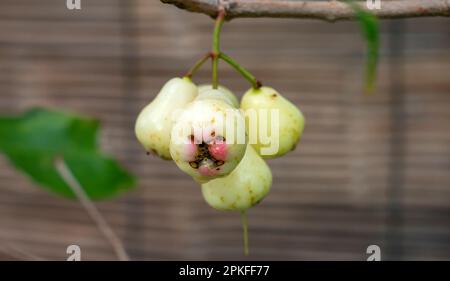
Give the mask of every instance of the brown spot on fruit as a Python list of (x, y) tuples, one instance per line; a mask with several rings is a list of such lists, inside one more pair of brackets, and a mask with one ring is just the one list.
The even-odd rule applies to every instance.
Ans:
[(194, 161), (190, 161), (192, 162), (189, 162), (189, 164), (192, 168), (197, 169), (198, 169), (198, 163)]

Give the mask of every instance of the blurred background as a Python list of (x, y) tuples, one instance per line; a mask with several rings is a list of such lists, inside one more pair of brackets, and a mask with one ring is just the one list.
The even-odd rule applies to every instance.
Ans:
[[(365, 45), (356, 22), (329, 23), (311, 20), (273, 19), (238, 19), (224, 25), (221, 47), (266, 84), (275, 88), (301, 108), (308, 120), (304, 136), (296, 151), (282, 158), (269, 161), (274, 179), (271, 193), (260, 205), (249, 211), (251, 259), (264, 260), (366, 260), (366, 247), (374, 244), (381, 247), (381, 259), (410, 260), (450, 260), (450, 23), (444, 18), (382, 21), (382, 44), (377, 92), (372, 96), (363, 95)], [(64, 0), (1, 0), (0, 5), (0, 114), (18, 114), (36, 105), (77, 112), (100, 119), (103, 126), (101, 147), (137, 176), (139, 184), (129, 192), (111, 200), (98, 202), (97, 206), (120, 237), (133, 260), (204, 260), (242, 259), (242, 231), (239, 213), (218, 212), (203, 201), (199, 186), (177, 169), (174, 164), (146, 155), (134, 136), (134, 122), (139, 110), (152, 99), (167, 80), (184, 74), (197, 59), (210, 49), (213, 22), (209, 17), (184, 11), (156, 0), (81, 0), (81, 10), (68, 10)], [(80, 245), (82, 260), (116, 259), (114, 252), (79, 203), (48, 193), (11, 166), (5, 157), (0, 156), (0, 260), (16, 259), (10, 249), (44, 259), (65, 260), (67, 245)], [(223, 62), (220, 67), (220, 81), (240, 96), (250, 85)], [(196, 83), (210, 82), (210, 68), (207, 64), (195, 78)]]

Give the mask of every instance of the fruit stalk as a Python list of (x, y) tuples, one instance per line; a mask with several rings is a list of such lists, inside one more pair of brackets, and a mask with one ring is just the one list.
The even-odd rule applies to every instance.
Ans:
[(254, 89), (258, 89), (262, 86), (261, 82), (256, 79), (252, 74), (240, 65), (233, 59), (229, 56), (223, 53), (219, 53), (219, 58), (223, 60), (233, 67), (237, 71), (247, 80), (251, 83)]
[(213, 89), (217, 89), (218, 87), (218, 68), (220, 49), (220, 34), (225, 18), (225, 11), (224, 9), (220, 9), (217, 16), (213, 35), (213, 41), (212, 62), (212, 81)]
[(208, 59), (212, 57), (212, 54), (210, 53), (208, 53), (205, 55), (197, 61), (193, 67), (186, 73), (185, 77), (189, 78), (193, 78), (192, 77), (200, 68)]

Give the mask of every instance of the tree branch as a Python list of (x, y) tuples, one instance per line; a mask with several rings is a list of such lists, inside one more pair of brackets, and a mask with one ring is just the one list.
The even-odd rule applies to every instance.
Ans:
[(85, 209), (88, 214), (105, 237), (109, 242), (113, 248), (119, 260), (124, 261), (130, 261), (129, 257), (121, 241), (106, 221), (102, 215), (88, 196), (78, 181), (74, 176), (65, 162), (62, 158), (58, 158), (55, 162), (55, 167), (57, 171), (74, 193), (77, 198)]
[[(262, 17), (285, 18), (303, 18), (320, 19), (329, 21), (346, 20), (354, 19), (354, 11), (346, 3), (334, 0), (326, 1), (272, 0), (169, 0), (161, 0), (163, 3), (172, 4), (180, 8), (193, 12), (203, 13), (214, 18), (217, 14), (219, 3), (223, 5), (226, 11), (226, 16), (227, 20), (235, 18), (249, 18)], [(450, 16), (450, 0), (381, 0), (381, 9), (368, 10), (366, 6), (366, 1), (357, 3), (363, 8), (371, 12), (379, 18), (384, 19), (402, 18), (419, 17)]]

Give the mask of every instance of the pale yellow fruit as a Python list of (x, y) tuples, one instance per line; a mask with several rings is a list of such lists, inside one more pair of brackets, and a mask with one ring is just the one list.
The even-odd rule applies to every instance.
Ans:
[[(249, 135), (249, 142), (262, 157), (267, 158), (274, 158), (282, 156), (295, 149), (300, 139), (304, 129), (305, 123), (305, 119), (302, 113), (297, 107), (275, 90), (269, 87), (262, 87), (259, 89), (251, 89), (246, 92), (242, 98), (241, 103), (241, 107), (244, 111), (246, 116), (246, 128)], [(263, 141), (261, 135), (269, 137)], [(264, 122), (268, 126), (262, 126)], [(266, 111), (267, 115), (263, 114)]]
[(266, 163), (256, 152), (252, 146), (248, 145), (245, 156), (233, 172), (227, 176), (222, 178), (212, 180), (202, 185), (202, 190), (203, 196), (207, 203), (212, 207), (219, 210), (238, 211), (243, 211), (259, 203), (269, 192), (272, 182), (272, 176), (270, 168)]
[(170, 150), (169, 146), (170, 142), (171, 132), (176, 112), (183, 108), (197, 97), (198, 91), (197, 87), (187, 78), (173, 78), (166, 83), (152, 102), (145, 107), (140, 113), (135, 124), (135, 133), (138, 140), (148, 152), (151, 152), (167, 160), (171, 159)]
[(185, 107), (173, 127), (170, 145), (170, 152), (173, 159), (180, 169), (191, 176), (199, 183), (203, 183), (216, 178), (225, 176), (232, 172), (242, 159), (246, 150), (247, 142), (245, 128), (245, 120), (239, 109), (235, 108), (232, 101), (224, 98), (225, 97), (221, 91), (216, 89), (203, 89), (202, 91), (194, 101)]

